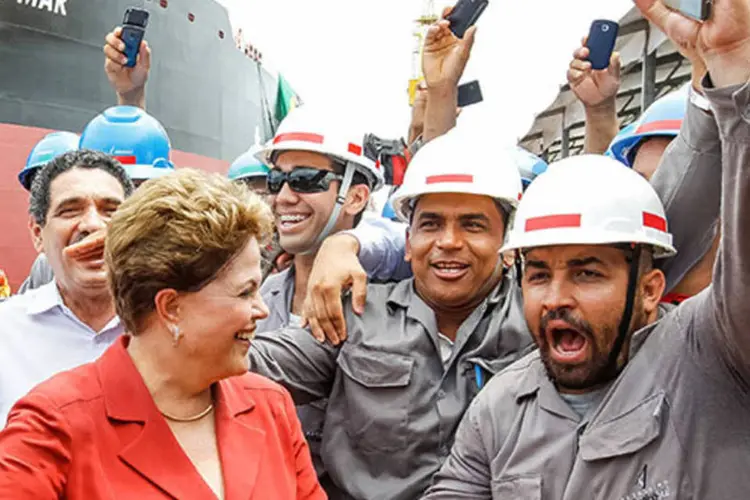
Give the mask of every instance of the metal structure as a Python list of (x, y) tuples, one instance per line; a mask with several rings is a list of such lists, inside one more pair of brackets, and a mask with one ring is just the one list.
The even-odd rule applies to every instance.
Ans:
[[(678, 53), (674, 45), (657, 29), (641, 16), (639, 11), (633, 7), (619, 22), (620, 28), (616, 49), (620, 54), (622, 61), (621, 87), (617, 97), (617, 112), (621, 127), (632, 123), (657, 98), (679, 87), (691, 79), (691, 67), (689, 62)], [(569, 85), (564, 84), (552, 105), (537, 115), (531, 128), (519, 142), (521, 146), (550, 162), (583, 152), (585, 119), (583, 107), (571, 91)]]
[(438, 21), (439, 17), (439, 13), (437, 12), (434, 0), (423, 0), (422, 11), (420, 17), (415, 20), (415, 27), (413, 32), (414, 44), (412, 52), (412, 61), (411, 76), (408, 87), (409, 105), (413, 105), (418, 86), (423, 79), (421, 63), (423, 45), (428, 27)]

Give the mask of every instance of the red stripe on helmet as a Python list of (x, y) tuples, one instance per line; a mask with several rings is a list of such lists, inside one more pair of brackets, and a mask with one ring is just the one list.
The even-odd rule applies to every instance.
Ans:
[(125, 156), (114, 156), (112, 157), (121, 163), (121, 164), (126, 165), (135, 165), (136, 163), (136, 156), (132, 155), (129, 155)]
[(682, 124), (682, 120), (662, 120), (649, 123), (645, 123), (638, 127), (635, 133), (640, 134), (652, 132), (662, 130), (679, 131)]
[(448, 174), (444, 175), (438, 175), (428, 176), (426, 179), (426, 184), (453, 183), (473, 183), (474, 181), (473, 175), (465, 174)]
[(362, 153), (362, 147), (356, 144), (350, 143), (349, 142), (348, 148), (348, 152), (360, 156)]
[(572, 228), (581, 226), (581, 214), (562, 214), (558, 215), (553, 215), (537, 217), (528, 219), (525, 224), (525, 232), (559, 228)]
[(651, 213), (643, 212), (643, 226), (651, 228), (664, 232), (666, 232), (667, 228), (667, 223), (666, 219), (660, 216)]
[(324, 140), (324, 136), (318, 134), (308, 133), (303, 133), (300, 132), (296, 133), (288, 133), (280, 134), (273, 139), (273, 144), (277, 144), (281, 142), (295, 141), (315, 143), (316, 144), (323, 144)]

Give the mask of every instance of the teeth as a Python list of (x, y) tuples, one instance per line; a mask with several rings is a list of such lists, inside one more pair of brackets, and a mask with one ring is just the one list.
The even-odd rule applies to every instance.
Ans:
[(253, 337), (253, 333), (239, 333), (235, 335), (235, 338), (239, 340), (244, 340), (251, 341)]
[(434, 266), (442, 270), (460, 270), (465, 268), (467, 266), (460, 264), (437, 264)]
[(308, 218), (308, 216), (304, 215), (282, 215), (279, 220), (283, 223), (293, 223), (300, 222)]

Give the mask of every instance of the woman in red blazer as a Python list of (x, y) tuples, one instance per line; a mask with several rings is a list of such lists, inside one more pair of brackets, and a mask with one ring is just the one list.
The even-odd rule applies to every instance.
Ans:
[(129, 334), (122, 337), (96, 362), (62, 373), (37, 386), (11, 409), (6, 428), (0, 434), (0, 499), (64, 499), (75, 500), (132, 499), (244, 499), (273, 500), (326, 498), (317, 480), (291, 397), (279, 386), (248, 371), (247, 353), (257, 320), (269, 314), (258, 293), (261, 279), (259, 242), (270, 233), (272, 220), (268, 207), (246, 189), (217, 176), (188, 169), (144, 184), (112, 217), (104, 249), (116, 309)]

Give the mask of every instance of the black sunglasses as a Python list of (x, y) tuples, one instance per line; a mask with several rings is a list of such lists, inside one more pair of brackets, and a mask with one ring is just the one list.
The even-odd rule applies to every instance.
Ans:
[(283, 187), (284, 183), (288, 183), (291, 190), (298, 193), (308, 194), (313, 193), (320, 193), (328, 190), (332, 181), (337, 180), (342, 180), (343, 176), (330, 171), (309, 167), (297, 167), (289, 172), (285, 172), (277, 169), (270, 170), (267, 177), (267, 182), (268, 192), (275, 195), (279, 193)]

